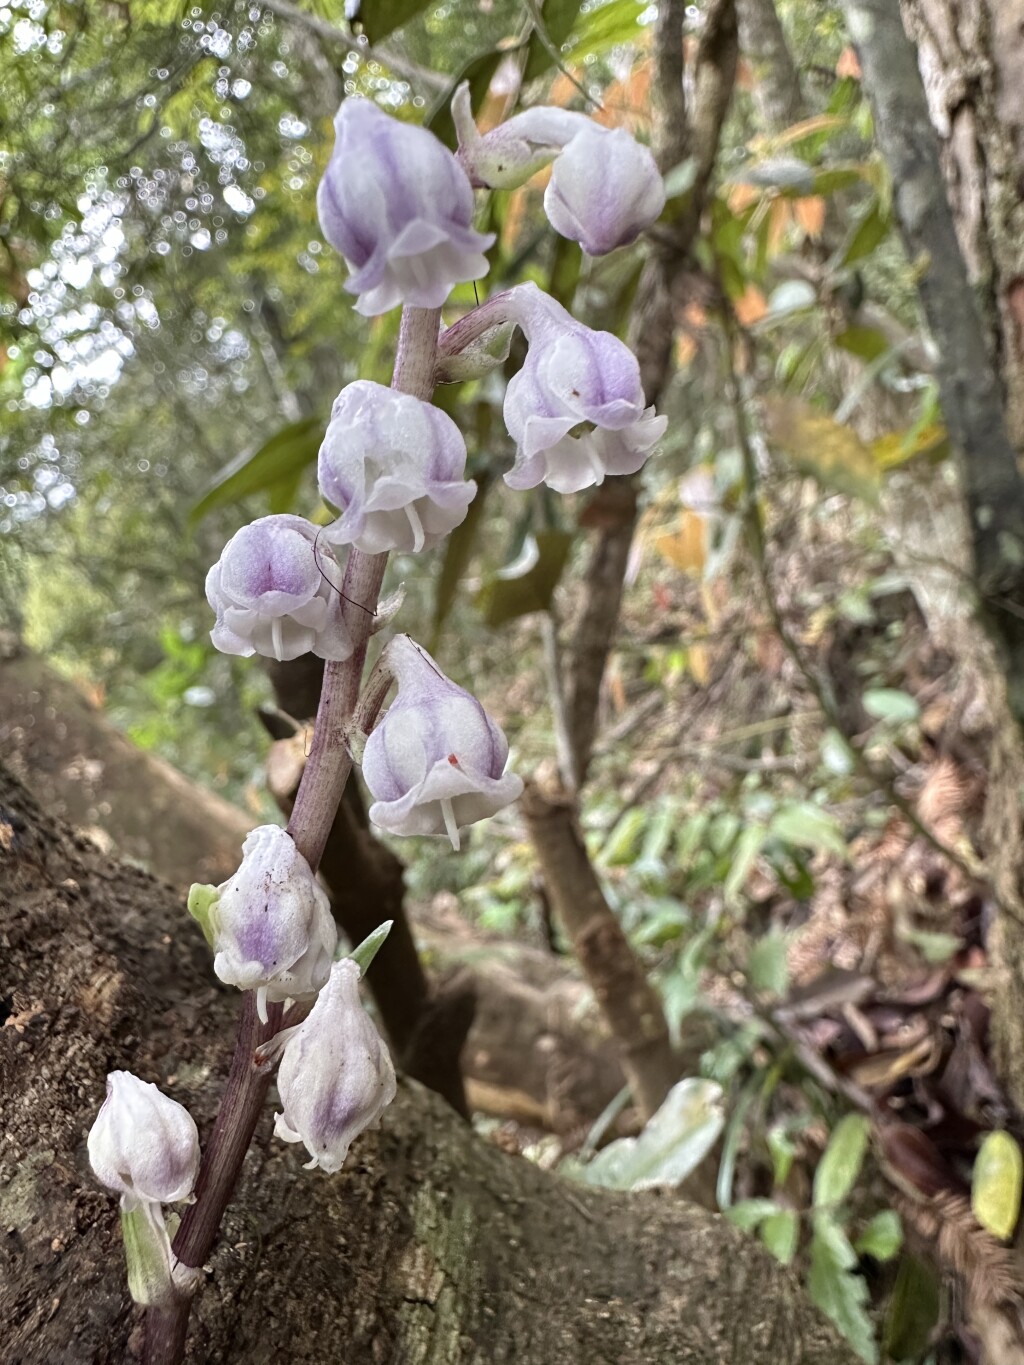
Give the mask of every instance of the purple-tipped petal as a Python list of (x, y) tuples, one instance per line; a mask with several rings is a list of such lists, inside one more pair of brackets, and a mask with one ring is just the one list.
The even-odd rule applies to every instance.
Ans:
[(522, 791), (521, 779), (504, 771), (509, 749), (505, 736), (476, 699), (443, 675), (429, 655), (406, 636), (398, 636), (387, 646), (387, 659), (398, 685), (397, 698), (367, 740), (362, 761), (363, 776), (375, 801), (369, 816), (375, 824), (393, 834), (448, 836), (457, 848), (459, 832), (463, 827), (489, 816), (518, 798)]
[(495, 238), (472, 228), (474, 205), (471, 183), (451, 152), (431, 132), (387, 115), (368, 99), (346, 98), (335, 121), (336, 144), (316, 197), (323, 235), (344, 256), (351, 272), (345, 288), (358, 296), (356, 310), (371, 317), (401, 304), (427, 308), (440, 307), (456, 283), (482, 278), (488, 269), (484, 253)]
[(334, 544), (351, 544), (363, 552), (375, 554), (390, 550), (416, 552), (433, 547), (463, 521), (476, 491), (475, 482), (465, 480), (466, 446), (458, 427), (443, 411), (417, 398), (367, 380), (359, 380), (344, 388), (333, 406), (332, 418), (319, 454), (318, 473), (320, 489), (325, 500), (342, 510), (339, 518), (324, 530), (324, 538)]
[(341, 569), (329, 547), (320, 539), (318, 529), (300, 517), (283, 514), (261, 518), (236, 532), (206, 577), (206, 596), (217, 617), (210, 639), (221, 652), (245, 656), (258, 654), (285, 662), (310, 651), (323, 659), (344, 660), (352, 653), (352, 642), (342, 614)]

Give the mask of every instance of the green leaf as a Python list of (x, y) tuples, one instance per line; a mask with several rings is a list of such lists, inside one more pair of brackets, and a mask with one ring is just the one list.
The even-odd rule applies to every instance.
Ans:
[(528, 82), (543, 74), (557, 63), (549, 48), (558, 52), (572, 30), (581, 7), (582, 0), (544, 0), (542, 7), (538, 5), (540, 22), (543, 29), (543, 35), (548, 41), (544, 42), (541, 34), (535, 30), (530, 37), (527, 59), (523, 75), (523, 83)]
[(797, 1248), (799, 1236), (799, 1218), (796, 1211), (788, 1209), (778, 1209), (763, 1221), (759, 1230), (760, 1237), (765, 1246), (780, 1263), (787, 1265), (791, 1263)]
[(1008, 1132), (995, 1131), (988, 1134), (982, 1143), (976, 1159), (972, 1176), (971, 1205), (978, 1222), (1000, 1240), (1010, 1240), (1020, 1215), (1024, 1161), (1019, 1145)]
[(890, 342), (880, 330), (862, 325), (851, 325), (836, 335), (834, 339), (837, 346), (867, 361), (875, 361), (890, 350)]
[(649, 1188), (660, 1185), (676, 1186), (686, 1179), (710, 1151), (722, 1130), (724, 1117), (721, 1107), (722, 1089), (712, 1081), (689, 1077), (673, 1086), (664, 1102), (637, 1138), (623, 1138), (609, 1144), (589, 1164), (572, 1174), (584, 1183), (620, 1190)]
[(888, 234), (891, 226), (891, 217), (875, 199), (854, 227), (840, 251), (838, 264), (842, 267), (848, 267), (872, 253)]
[(772, 817), (769, 828), (773, 836), (796, 846), (829, 852), (845, 858), (848, 854), (848, 846), (838, 821), (821, 807), (811, 802), (795, 802), (782, 806)]
[(881, 474), (870, 449), (851, 428), (798, 399), (769, 396), (764, 405), (766, 429), (772, 442), (786, 454), (798, 470), (814, 478), (826, 488), (876, 503), (881, 483)]
[(901, 1219), (896, 1210), (881, 1210), (869, 1222), (855, 1243), (855, 1248), (859, 1255), (869, 1255), (882, 1262), (892, 1259), (902, 1246), (903, 1238)]
[(565, 567), (573, 539), (572, 533), (558, 530), (541, 530), (528, 536), (522, 553), (512, 564), (488, 577), (477, 594), (476, 601), (486, 624), (493, 628), (533, 612), (547, 610)]
[(371, 44), (378, 43), (396, 29), (410, 21), (431, 5), (432, 0), (365, 0), (359, 9), (358, 18)]
[(868, 1291), (865, 1281), (861, 1276), (849, 1273), (857, 1263), (857, 1257), (844, 1232), (831, 1218), (820, 1214), (815, 1220), (814, 1231), (810, 1249), (810, 1266), (808, 1278), (808, 1290), (813, 1301), (830, 1318), (858, 1355), (869, 1365), (877, 1365), (878, 1349), (871, 1320), (867, 1313)]
[(292, 491), (303, 470), (316, 459), (323, 437), (324, 425), (319, 417), (309, 417), (283, 427), (254, 452), (246, 451), (219, 471), (190, 514), (191, 521), (198, 521), (216, 508), (229, 505), (255, 493), (276, 490), (278, 495), (289, 479), (294, 480)]
[(569, 56), (574, 66), (587, 57), (601, 55), (617, 47), (638, 39), (642, 32), (638, 21), (649, 7), (646, 0), (610, 0), (610, 3), (593, 6), (582, 16), (570, 36), (571, 47)]
[(723, 886), (723, 895), (727, 904), (731, 906), (737, 902), (746, 884), (747, 879), (761, 852), (767, 837), (767, 830), (761, 825), (753, 824), (748, 826), (742, 831), (733, 851), (731, 865)]
[(918, 930), (911, 925), (896, 925), (897, 937), (918, 950), (928, 963), (939, 964), (949, 961), (963, 946), (963, 941), (958, 935), (937, 931)]
[(896, 1361), (917, 1361), (924, 1358), (939, 1316), (940, 1306), (939, 1282), (932, 1266), (911, 1254), (905, 1253), (900, 1260), (883, 1330), (883, 1344), (887, 1357)]
[(786, 936), (777, 932), (770, 932), (754, 943), (747, 959), (746, 970), (750, 983), (757, 992), (783, 997), (786, 993), (789, 983)]
[(815, 1173), (813, 1185), (813, 1203), (815, 1208), (832, 1207), (841, 1203), (851, 1191), (858, 1177), (867, 1148), (870, 1126), (868, 1119), (863, 1115), (851, 1114), (844, 1117), (837, 1125)]
[(865, 711), (872, 717), (894, 725), (912, 722), (919, 718), (920, 709), (915, 699), (907, 693), (899, 689), (880, 688), (866, 690), (861, 698)]
[(780, 1208), (774, 1200), (767, 1198), (750, 1198), (738, 1202), (726, 1210), (724, 1216), (736, 1226), (747, 1232), (752, 1232), (768, 1217), (778, 1212)]
[(618, 820), (601, 848), (597, 861), (604, 866), (624, 866), (632, 863), (636, 856), (640, 838), (648, 822), (648, 812), (643, 808), (636, 807), (628, 811)]

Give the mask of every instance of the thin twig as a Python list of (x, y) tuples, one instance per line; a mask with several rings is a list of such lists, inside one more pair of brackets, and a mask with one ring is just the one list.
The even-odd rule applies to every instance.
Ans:
[(263, 7), (284, 19), (306, 29), (320, 38), (358, 55), (365, 61), (374, 61), (413, 81), (417, 81), (436, 91), (448, 90), (449, 79), (443, 75), (426, 68), (383, 47), (372, 47), (367, 43), (355, 38), (336, 25), (301, 10), (287, 0), (262, 0)]

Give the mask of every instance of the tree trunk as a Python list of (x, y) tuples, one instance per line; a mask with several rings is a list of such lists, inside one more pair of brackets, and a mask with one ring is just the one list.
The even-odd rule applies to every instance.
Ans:
[(754, 98), (765, 131), (777, 133), (797, 122), (804, 115), (805, 109), (798, 73), (773, 0), (736, 0), (740, 49), (751, 65), (755, 81)]
[[(997, 1061), (1006, 1087), (1018, 1105), (1024, 1104), (1024, 849), (1020, 794), (1024, 786), (1024, 557), (1024, 484), (1018, 459), (1024, 438), (1023, 213), (1018, 198), (1024, 171), (1024, 123), (1019, 104), (1020, 81), (1024, 75), (1024, 8), (1019, 0), (914, 0), (905, 7), (911, 29), (922, 44), (917, 54), (907, 41), (898, 14), (886, 0), (843, 0), (851, 33), (860, 53), (866, 86), (875, 108), (877, 134), (894, 180), (894, 201), (909, 255), (916, 263), (921, 305), (939, 350), (938, 376), (944, 414), (957, 452), (972, 547), (979, 616), (989, 639), (976, 653), (987, 678), (994, 733), (983, 838), (999, 908), (989, 943), (997, 969), (992, 1025)], [(945, 138), (944, 179), (940, 173), (936, 133)]]
[[(346, 1171), (331, 1179), (305, 1171), (294, 1149), (272, 1140), (267, 1109), (191, 1320), (190, 1363), (346, 1360), (346, 1365), (551, 1365), (770, 1365), (851, 1365), (855, 1357), (804, 1296), (792, 1274), (730, 1225), (667, 1194), (619, 1195), (576, 1188), (490, 1146), (426, 1090), (406, 1081), (380, 1132), (361, 1138)], [(87, 1166), (84, 1137), (102, 1099), (105, 1072), (129, 1067), (186, 1102), (207, 1134), (227, 1063), (237, 995), (216, 986), (202, 938), (172, 893), (133, 867), (119, 865), (43, 817), (33, 799), (0, 767), (0, 937), (5, 946), (0, 1064), (0, 1110), (6, 1139), (0, 1156), (0, 1312), (8, 1365), (131, 1361), (140, 1350), (139, 1318), (128, 1299), (115, 1200), (96, 1186)]]

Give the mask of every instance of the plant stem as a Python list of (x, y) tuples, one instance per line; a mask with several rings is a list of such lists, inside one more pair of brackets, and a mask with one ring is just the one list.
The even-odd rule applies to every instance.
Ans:
[[(318, 865), (351, 769), (346, 733), (356, 705), (388, 555), (368, 555), (351, 550), (343, 582), (343, 619), (355, 643), (352, 655), (342, 662), (327, 662), (312, 746), (287, 829), (314, 871)], [(272, 1077), (271, 1067), (255, 1065), (255, 1048), (272, 1038), (281, 1026), (283, 1006), (270, 1005), (268, 1025), (261, 1025), (256, 1014), (255, 992), (245, 992), (234, 1052), (218, 1115), (202, 1160), (194, 1203), (187, 1209), (172, 1244), (172, 1253), (182, 1267), (201, 1268), (212, 1250), (263, 1107)], [(402, 315), (392, 387), (426, 400), (432, 395), (440, 311), (406, 308)], [(178, 1365), (183, 1360), (192, 1295), (183, 1293), (171, 1304), (147, 1311), (144, 1365)]]

